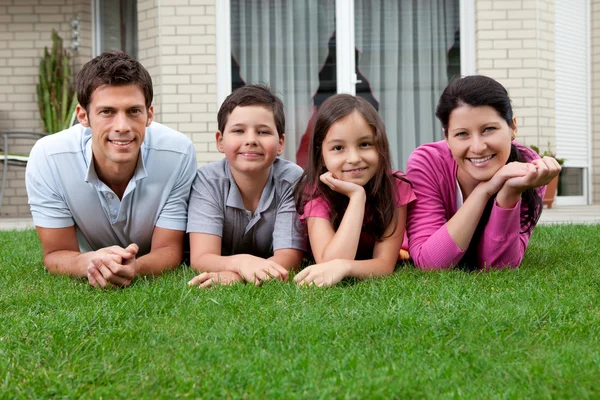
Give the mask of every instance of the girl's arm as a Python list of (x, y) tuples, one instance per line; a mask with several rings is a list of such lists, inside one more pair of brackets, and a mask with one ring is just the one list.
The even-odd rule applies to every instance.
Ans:
[(386, 229), (383, 240), (375, 244), (373, 258), (368, 260), (340, 259), (336, 259), (325, 262), (312, 265), (306, 268), (296, 275), (294, 281), (300, 284), (313, 284), (319, 286), (331, 286), (337, 283), (345, 277), (367, 278), (369, 277), (389, 275), (393, 272), (398, 259), (398, 255), (403, 241), (407, 210), (407, 206), (403, 206), (396, 209), (396, 228), (392, 235), (394, 225), (392, 224)]
[(349, 203), (337, 231), (334, 231), (333, 227), (330, 221), (323, 218), (307, 218), (308, 235), (315, 262), (320, 263), (339, 258), (346, 259), (354, 259), (357, 251), (363, 223), (366, 201), (366, 194), (363, 187), (349, 182), (344, 182), (329, 176), (321, 179), (334, 190), (349, 196)]

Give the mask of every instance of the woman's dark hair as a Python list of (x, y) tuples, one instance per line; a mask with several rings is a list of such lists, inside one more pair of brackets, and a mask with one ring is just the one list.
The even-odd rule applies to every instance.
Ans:
[[(512, 106), (507, 90), (498, 82), (491, 78), (480, 75), (475, 75), (456, 79), (451, 82), (441, 95), (436, 111), (436, 115), (443, 127), (445, 136), (447, 136), (448, 125), (451, 112), (462, 105), (467, 105), (472, 107), (485, 106), (493, 107), (501, 118), (505, 120), (510, 127), (514, 127)], [(525, 229), (520, 233), (528, 233), (532, 231), (540, 216), (542, 208), (542, 200), (534, 187), (524, 191), (522, 195), (522, 204), (526, 206), (521, 212), (521, 226)], [(474, 234), (468, 249), (460, 263), (468, 268), (477, 268), (477, 255), (479, 240), (489, 220), (496, 195), (493, 195), (488, 202)], [(514, 161), (521, 162), (527, 162), (515, 144), (511, 142), (511, 149), (507, 164)]]
[(362, 98), (346, 94), (338, 94), (328, 98), (320, 107), (315, 118), (314, 127), (309, 148), (308, 164), (295, 189), (296, 210), (299, 214), (303, 214), (305, 205), (313, 199), (320, 197), (328, 204), (331, 214), (331, 222), (335, 230), (338, 229), (349, 202), (348, 197), (332, 190), (320, 181), (320, 175), (327, 172), (322, 155), (322, 146), (327, 133), (333, 124), (356, 111), (362, 116), (373, 131), (376, 149), (379, 155), (379, 162), (376, 173), (364, 187), (367, 197), (367, 209), (365, 213), (373, 216), (369, 220), (365, 220), (364, 231), (376, 239), (380, 240), (388, 226), (395, 221), (396, 197), (396, 178), (408, 182), (403, 176), (392, 171), (388, 140), (386, 135), (383, 121), (373, 106)]

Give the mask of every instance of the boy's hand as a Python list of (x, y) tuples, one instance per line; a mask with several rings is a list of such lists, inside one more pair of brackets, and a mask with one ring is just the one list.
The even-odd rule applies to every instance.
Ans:
[(305, 268), (294, 277), (295, 282), (301, 285), (315, 285), (320, 287), (323, 286), (332, 286), (336, 284), (349, 274), (350, 270), (350, 264), (348, 260), (336, 259), (324, 263), (311, 265)]
[(125, 249), (118, 246), (113, 246), (96, 251), (96, 256), (91, 260), (91, 264), (88, 268), (88, 281), (92, 286), (102, 288), (114, 286), (119, 287), (129, 286), (137, 273), (136, 261), (135, 257), (140, 248), (135, 244), (131, 244)]
[(245, 280), (253, 283), (258, 286), (260, 286), (264, 280), (277, 279), (283, 281), (288, 280), (288, 271), (283, 267), (274, 261), (246, 254), (236, 256), (236, 260), (235, 271)]
[(201, 288), (212, 287), (218, 285), (232, 285), (239, 282), (243, 282), (242, 277), (238, 274), (234, 272), (230, 271), (223, 271), (221, 272), (204, 272), (198, 275), (193, 278), (188, 282), (188, 286), (198, 286)]
[(326, 172), (320, 176), (320, 180), (326, 185), (336, 192), (343, 194), (349, 197), (349, 198), (356, 194), (361, 195), (365, 195), (364, 187), (361, 186), (354, 183), (337, 179), (334, 174), (330, 172)]

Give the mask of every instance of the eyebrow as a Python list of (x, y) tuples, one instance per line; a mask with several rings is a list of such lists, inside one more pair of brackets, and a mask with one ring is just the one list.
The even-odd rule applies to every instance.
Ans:
[[(374, 137), (371, 135), (366, 135), (361, 137), (356, 141), (370, 140), (374, 140)], [(342, 142), (340, 143), (346, 142), (346, 141), (342, 139), (335, 138), (327, 141), (326, 143), (337, 143)]]
[[(101, 110), (99, 109), (106, 110), (116, 110), (117, 108), (113, 106), (108, 106), (100, 105), (95, 107), (96, 110)], [(125, 108), (128, 110), (136, 108), (145, 108), (145, 105), (141, 105), (137, 104), (139, 105), (135, 105)]]

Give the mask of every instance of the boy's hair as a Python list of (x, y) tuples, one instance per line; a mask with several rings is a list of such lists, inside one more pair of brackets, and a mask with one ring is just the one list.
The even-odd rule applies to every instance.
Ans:
[(347, 94), (337, 94), (328, 98), (321, 106), (316, 115), (309, 149), (308, 164), (295, 189), (296, 210), (299, 215), (303, 214), (305, 205), (313, 199), (321, 198), (328, 204), (331, 214), (331, 223), (336, 231), (339, 227), (349, 202), (348, 197), (332, 190), (320, 181), (320, 175), (327, 171), (322, 155), (323, 143), (331, 126), (354, 112), (358, 112), (371, 128), (375, 139), (375, 147), (379, 156), (379, 162), (376, 173), (364, 187), (367, 195), (367, 207), (372, 217), (365, 225), (364, 231), (376, 239), (381, 240), (384, 236), (385, 231), (390, 224), (395, 223), (396, 195), (396, 179), (410, 183), (402, 174), (393, 172), (391, 166), (391, 159), (388, 141), (383, 121), (373, 106), (363, 98)]
[(91, 101), (93, 91), (104, 84), (109, 85), (118, 86), (134, 84), (142, 90), (145, 98), (145, 106), (148, 109), (152, 103), (153, 97), (153, 91), (152, 80), (147, 70), (136, 60), (132, 57), (121, 51), (111, 51), (102, 53), (85, 64), (77, 75), (76, 82), (77, 99), (80, 105), (88, 111), (88, 107)]
[(245, 85), (232, 92), (225, 100), (219, 109), (217, 117), (218, 125), (218, 130), (223, 134), (230, 114), (231, 114), (236, 107), (255, 106), (262, 106), (272, 111), (276, 128), (280, 138), (285, 133), (285, 119), (283, 105), (282, 101), (272, 92), (268, 86), (264, 85)]

